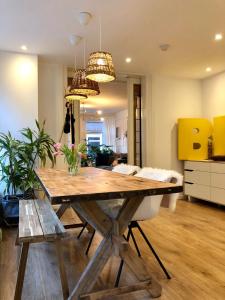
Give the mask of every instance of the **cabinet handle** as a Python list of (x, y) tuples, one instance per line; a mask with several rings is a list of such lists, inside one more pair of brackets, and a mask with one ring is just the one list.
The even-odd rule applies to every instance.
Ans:
[(195, 183), (185, 181), (185, 184), (190, 184), (191, 185)]
[(195, 170), (188, 169), (184, 169), (184, 170), (189, 172), (193, 172)]

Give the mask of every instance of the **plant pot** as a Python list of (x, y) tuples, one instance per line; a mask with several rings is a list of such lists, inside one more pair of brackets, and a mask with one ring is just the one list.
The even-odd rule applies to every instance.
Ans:
[(8, 226), (18, 225), (19, 219), (19, 199), (20, 201), (23, 197), (23, 195), (8, 195), (4, 197), (3, 197), (1, 201), (1, 206), (3, 218), (4, 223)]

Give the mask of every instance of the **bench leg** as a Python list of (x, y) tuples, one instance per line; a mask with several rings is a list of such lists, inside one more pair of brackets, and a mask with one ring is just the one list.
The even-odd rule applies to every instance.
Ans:
[(61, 282), (63, 294), (63, 298), (66, 299), (69, 297), (69, 291), (67, 277), (64, 264), (63, 261), (63, 257), (62, 252), (61, 245), (60, 241), (56, 240), (55, 243), (56, 250), (57, 256), (59, 267)]
[(17, 229), (17, 233), (15, 242), (15, 246), (19, 246), (19, 229)]
[(20, 300), (21, 298), (23, 286), (24, 278), (26, 267), (27, 258), (29, 249), (29, 243), (27, 242), (28, 243), (23, 243), (21, 253), (20, 259), (18, 272), (16, 286), (14, 298), (14, 300)]

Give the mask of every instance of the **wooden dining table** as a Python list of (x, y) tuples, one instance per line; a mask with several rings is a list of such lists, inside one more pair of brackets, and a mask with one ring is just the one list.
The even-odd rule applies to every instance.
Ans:
[[(71, 291), (68, 299), (83, 299), (87, 300), (96, 299), (100, 299), (102, 294), (106, 299), (119, 294), (146, 288), (152, 298), (159, 297), (162, 289), (160, 284), (154, 279), (147, 269), (142, 259), (138, 257), (123, 236), (133, 216), (143, 200), (145, 196), (164, 194), (177, 193), (182, 192), (182, 187), (171, 183), (151, 180), (133, 176), (124, 175), (110, 171), (91, 167), (85, 167), (80, 169), (79, 174), (75, 176), (69, 175), (67, 171), (62, 170), (42, 168), (35, 171), (38, 179), (49, 200), (53, 204), (61, 204), (61, 215), (65, 208), (69, 205), (87, 222), (96, 230), (101, 234), (103, 238), (96, 251), (90, 260), (73, 289)], [(119, 256), (136, 277), (139, 283), (132, 286), (128, 286), (101, 291), (93, 293), (92, 290), (97, 281), (98, 277), (109, 259), (113, 255)], [(104, 201), (121, 198), (125, 199), (116, 216), (113, 217), (108, 214), (98, 205), (97, 201)]]

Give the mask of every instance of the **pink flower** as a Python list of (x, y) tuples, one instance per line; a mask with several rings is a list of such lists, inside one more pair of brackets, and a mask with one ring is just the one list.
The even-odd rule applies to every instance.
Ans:
[(75, 148), (75, 144), (70, 144), (70, 148), (73, 149)]
[(56, 151), (59, 151), (61, 148), (61, 143), (57, 143), (53, 145), (55, 146), (54, 147)]

